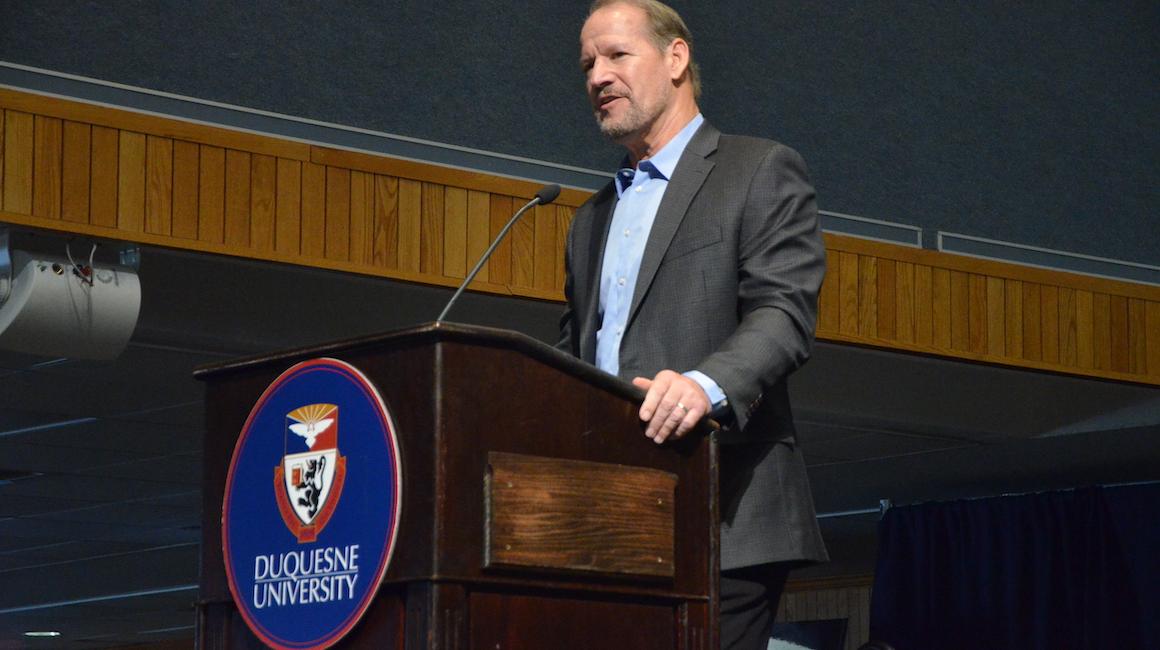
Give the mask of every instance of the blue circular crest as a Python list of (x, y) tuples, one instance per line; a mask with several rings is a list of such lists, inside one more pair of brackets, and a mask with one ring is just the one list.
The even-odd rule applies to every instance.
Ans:
[(278, 649), (312, 650), (329, 647), (349, 632), (368, 608), (388, 567), (395, 546), (401, 507), (401, 471), (398, 441), (391, 416), (378, 391), (360, 371), (341, 360), (322, 358), (299, 363), (284, 372), (266, 389), (253, 408), (236, 443), (226, 483), (222, 520), (222, 541), (229, 588), (247, 625), (265, 644)]

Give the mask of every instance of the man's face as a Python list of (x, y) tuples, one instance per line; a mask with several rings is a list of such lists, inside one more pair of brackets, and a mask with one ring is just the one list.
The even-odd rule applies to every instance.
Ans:
[(673, 87), (666, 53), (659, 51), (648, 37), (647, 19), (642, 9), (626, 5), (611, 5), (592, 14), (583, 26), (580, 39), (580, 62), (586, 77), (587, 92), (602, 133), (614, 141), (623, 142), (635, 136), (643, 136), (671, 103), (673, 95)]

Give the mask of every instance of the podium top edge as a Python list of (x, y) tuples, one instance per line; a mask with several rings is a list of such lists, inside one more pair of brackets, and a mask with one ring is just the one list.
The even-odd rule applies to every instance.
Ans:
[(511, 330), (442, 321), (435, 321), (391, 331), (244, 357), (197, 367), (192, 374), (197, 380), (207, 381), (235, 373), (272, 365), (287, 365), (308, 359), (373, 348), (406, 348), (443, 342), (460, 342), (493, 347), (503, 347), (536, 359), (622, 397), (640, 401), (645, 393), (629, 382), (612, 375), (523, 333)]

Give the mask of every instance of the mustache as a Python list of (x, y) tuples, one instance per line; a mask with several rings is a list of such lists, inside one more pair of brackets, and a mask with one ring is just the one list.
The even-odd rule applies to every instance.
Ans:
[(591, 94), (592, 102), (595, 106), (599, 107), (606, 100), (620, 98), (631, 99), (631, 96), (626, 89), (619, 89), (605, 88)]

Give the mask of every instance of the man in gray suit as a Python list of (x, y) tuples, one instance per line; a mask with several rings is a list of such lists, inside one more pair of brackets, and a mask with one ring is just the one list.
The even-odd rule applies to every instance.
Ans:
[(815, 197), (802, 160), (793, 150), (770, 140), (724, 135), (703, 120), (698, 107), (699, 83), (690, 33), (674, 10), (653, 0), (597, 0), (581, 32), (580, 59), (595, 117), (603, 133), (628, 151), (617, 177), (578, 210), (568, 236), (566, 293), (569, 305), (561, 322), (560, 347), (647, 390), (640, 412), (647, 436), (658, 444), (687, 434), (705, 414), (721, 420), (722, 631), (722, 648), (765, 648), (788, 569), (798, 564), (826, 560), (790, 409), (786, 380), (808, 357), (813, 342), (818, 292), (824, 272), (824, 251), (817, 220)]

